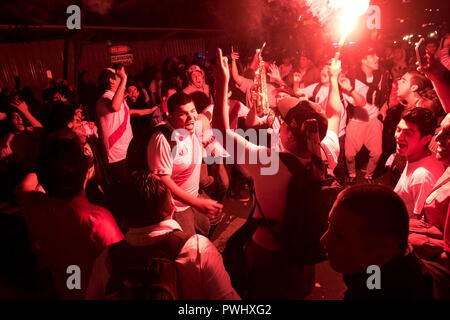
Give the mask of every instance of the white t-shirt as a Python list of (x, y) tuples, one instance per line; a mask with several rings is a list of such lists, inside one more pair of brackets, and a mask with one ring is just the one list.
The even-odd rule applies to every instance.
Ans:
[[(278, 172), (274, 175), (261, 175), (261, 167), (270, 167), (270, 164), (265, 165), (259, 164), (242, 164), (252, 177), (254, 181), (255, 190), (257, 198), (266, 219), (272, 219), (276, 221), (276, 228), (281, 226), (286, 208), (286, 197), (288, 189), (288, 185), (292, 176), (288, 168), (280, 160)], [(321, 142), (322, 148), (326, 151), (322, 153), (322, 158), (330, 163), (333, 168), (336, 166), (339, 153), (339, 143), (337, 135), (331, 131), (327, 131), (327, 135)], [(272, 236), (268, 228), (258, 227), (253, 236), (253, 240), (261, 247), (271, 250), (277, 250), (279, 249)], [(258, 146), (251, 143), (246, 143), (251, 153), (257, 153), (261, 154), (267, 148), (262, 146)], [(257, 207), (253, 217), (262, 218), (258, 208)], [(239, 164), (245, 161), (241, 161), (238, 161)]]
[(129, 107), (124, 99), (119, 111), (115, 112), (111, 110), (111, 104), (115, 93), (108, 89), (97, 102), (96, 111), (99, 122), (99, 128), (102, 139), (102, 141), (107, 153), (109, 163), (114, 163), (125, 159), (126, 157), (128, 147), (130, 142), (133, 137), (130, 121), (130, 116)]
[(444, 167), (442, 163), (437, 160), (432, 154), (418, 161), (412, 163), (408, 162), (394, 190), (403, 200), (410, 216), (421, 214), (426, 199), (431, 192), (435, 184), (444, 171)]
[[(202, 143), (196, 135), (190, 135), (186, 130), (175, 130), (171, 136), (176, 142), (176, 155), (172, 159), (172, 151), (169, 143), (162, 133), (154, 134), (150, 139), (147, 150), (148, 164), (149, 169), (155, 174), (162, 175), (170, 175), (173, 181), (184, 191), (194, 197), (198, 197), (199, 184), (202, 159)], [(190, 207), (186, 204), (174, 199), (175, 212), (184, 211)]]
[[(193, 235), (185, 244), (181, 250), (175, 261), (179, 276), (183, 297), (186, 300), (240, 300), (239, 296), (233, 288), (228, 274), (224, 267), (222, 257), (213, 244), (206, 237), (199, 235)], [(132, 229), (126, 234), (125, 239), (128, 244), (135, 246), (143, 246), (152, 245), (164, 239), (167, 234), (175, 230), (181, 230), (181, 228), (175, 220), (165, 220), (155, 225), (136, 229)], [(104, 299), (107, 286), (111, 276), (111, 263), (109, 255), (109, 247), (103, 251), (103, 253), (96, 259), (93, 269), (87, 292), (87, 299)]]
[[(378, 108), (375, 104), (371, 104), (367, 102), (363, 108), (359, 107), (355, 107), (353, 114), (352, 120), (358, 122), (367, 122), (377, 117), (379, 112)], [(355, 85), (354, 89), (357, 93), (361, 95), (366, 99), (369, 87), (360, 81), (355, 79)], [(349, 103), (354, 105), (353, 98), (349, 96)], [(375, 101), (376, 92), (373, 93), (372, 101)]]
[[(246, 118), (249, 112), (249, 108), (239, 101), (235, 100), (230, 100), (228, 101), (229, 105), (229, 112), (230, 118), (229, 116), (230, 128), (233, 129), (237, 129), (238, 125), (238, 118)], [(208, 112), (212, 117), (214, 109), (214, 104), (211, 104), (202, 111), (203, 114), (207, 115)]]
[[(344, 107), (341, 111), (341, 117), (339, 127), (339, 138), (346, 134), (345, 133), (347, 118), (347, 105), (350, 100), (350, 98), (353, 103), (353, 98), (343, 93), (344, 103)], [(326, 111), (327, 104), (327, 100), (329, 93), (329, 86), (322, 85), (317, 93), (316, 97), (314, 102), (319, 103), (325, 113)], [(303, 89), (303, 90), (308, 96), (309, 99), (313, 96), (314, 90), (319, 83), (315, 83)]]

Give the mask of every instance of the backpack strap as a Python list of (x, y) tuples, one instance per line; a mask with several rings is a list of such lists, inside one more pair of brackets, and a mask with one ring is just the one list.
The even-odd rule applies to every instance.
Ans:
[(181, 230), (173, 230), (165, 239), (150, 246), (132, 246), (123, 240), (112, 245), (109, 250), (109, 255), (111, 262), (111, 277), (106, 289), (106, 294), (114, 292), (120, 287), (120, 283), (121, 275), (132, 270), (137, 270), (141, 267), (146, 266), (149, 260), (149, 257), (156, 258), (164, 258), (174, 262), (175, 260), (186, 243), (190, 236)]
[(155, 127), (149, 127), (144, 129), (137, 135), (133, 137), (128, 147), (126, 160), (128, 173), (131, 174), (136, 170), (144, 170), (148, 169), (148, 161), (147, 152), (148, 144), (153, 135), (157, 133), (162, 133), (168, 142), (170, 146), (172, 153), (173, 158), (176, 154), (176, 141), (171, 140), (173, 129), (166, 124), (161, 124)]
[(280, 158), (283, 163), (291, 173), (293, 176), (298, 177), (307, 177), (308, 173), (306, 168), (300, 161), (297, 157), (292, 154), (286, 152), (283, 152), (279, 153)]
[(172, 138), (173, 129), (167, 124), (160, 124), (153, 128), (153, 132), (152, 136), (156, 133), (162, 133), (168, 142), (171, 148), (176, 147), (176, 141), (173, 141)]
[(122, 260), (124, 259), (123, 254), (133, 256), (139, 255), (145, 256), (145, 261), (148, 256), (166, 258), (170, 260), (175, 260), (184, 245), (190, 237), (189, 235), (184, 232), (180, 230), (176, 230), (168, 234), (168, 235), (165, 239), (153, 245), (140, 247), (131, 245), (124, 240), (121, 241), (112, 245), (109, 251), (112, 263), (115, 258)]
[[(283, 163), (288, 169), (292, 175), (292, 178), (300, 179), (302, 181), (307, 181), (308, 177), (308, 172), (305, 166), (293, 155), (289, 153), (281, 152), (283, 153), (279, 153), (280, 158)], [(255, 191), (253, 187), (252, 193), (255, 201), (251, 214), (252, 215), (255, 210), (255, 206), (257, 206), (262, 217), (262, 221), (258, 221), (258, 219), (254, 219), (261, 225), (269, 229), (275, 241), (277, 238), (276, 234), (272, 227), (275, 223), (274, 221), (265, 217), (262, 207), (257, 199)], [(305, 182), (305, 187), (307, 184)]]
[(322, 83), (319, 82), (314, 89), (312, 94), (311, 99), (314, 102), (316, 102), (316, 98), (318, 93), (320, 90), (322, 86)]

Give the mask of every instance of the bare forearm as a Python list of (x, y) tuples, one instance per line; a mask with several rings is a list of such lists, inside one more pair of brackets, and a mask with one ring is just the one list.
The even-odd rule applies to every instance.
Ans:
[(23, 179), (17, 186), (15, 192), (17, 196), (21, 196), (19, 195), (26, 192), (36, 191), (37, 188), (39, 184), (38, 181), (37, 175), (34, 173), (28, 173)]
[(358, 93), (354, 90), (352, 90), (350, 94), (352, 97), (354, 101), (355, 105), (356, 106), (360, 107), (364, 107), (366, 104), (366, 100), (362, 95)]
[(300, 82), (294, 82), (293, 85), (293, 89), (296, 94), (298, 94), (301, 88), (300, 87)]
[(328, 118), (337, 115), (339, 116), (342, 108), (342, 104), (340, 99), (339, 88), (337, 77), (330, 77), (330, 82), (329, 91), (326, 110), (326, 114)]
[(434, 75), (428, 76), (432, 82), (435, 90), (442, 105), (445, 112), (448, 113), (450, 112), (450, 84), (439, 76)]
[(28, 111), (23, 112), (23, 113), (26, 119), (29, 121), (33, 128), (41, 128), (43, 127), (41, 123)]
[(213, 127), (220, 130), (224, 135), (229, 126), (229, 119), (227, 95), (228, 87), (228, 83), (216, 83), (216, 100), (214, 104), (213, 121)]
[(140, 109), (131, 109), (130, 111), (130, 115), (133, 116), (142, 116), (146, 115), (151, 114), (159, 107), (152, 107), (154, 108)]
[(179, 201), (186, 204), (187, 205), (195, 207), (198, 203), (198, 199), (194, 197), (180, 188), (172, 179), (169, 175), (162, 175), (164, 176), (160, 176), (160, 178), (167, 186), (170, 190), (174, 198)]
[(240, 76), (238, 70), (236, 60), (232, 60), (231, 67), (231, 71), (233, 79), (239, 87), (242, 84), (243, 80), (241, 74)]
[(250, 109), (250, 110), (245, 119), (245, 124), (246, 128), (251, 128), (259, 125), (260, 123), (258, 116), (257, 118), (256, 107), (254, 106), (253, 105)]
[(254, 56), (251, 64), (250, 67), (251, 68), (254, 70), (256, 70), (258, 67), (259, 62), (258, 59), (259, 58), (258, 55), (258, 51), (257, 51)]
[(119, 111), (124, 100), (124, 95), (126, 87), (126, 79), (122, 79), (120, 84), (116, 92), (115, 93), (113, 98), (111, 104), (112, 109), (116, 112)]
[(342, 108), (343, 108), (339, 92), (339, 87), (337, 77), (330, 77), (329, 93), (328, 96), (326, 110), (326, 115), (328, 119), (328, 129), (338, 134), (340, 118)]

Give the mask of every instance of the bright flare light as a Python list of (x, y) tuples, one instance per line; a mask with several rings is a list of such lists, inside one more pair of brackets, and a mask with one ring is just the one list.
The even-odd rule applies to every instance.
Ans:
[(362, 15), (367, 12), (368, 8), (369, 8), (370, 0), (330, 0), (330, 5), (334, 8), (340, 10), (340, 26), (341, 38), (339, 43), (341, 47), (344, 44), (345, 40), (348, 35), (352, 30), (358, 18)]

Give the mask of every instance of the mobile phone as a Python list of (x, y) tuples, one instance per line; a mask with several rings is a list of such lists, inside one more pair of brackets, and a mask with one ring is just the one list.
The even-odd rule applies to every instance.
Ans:
[(48, 79), (52, 79), (52, 73), (50, 69), (47, 69), (46, 71), (46, 75)]
[(424, 38), (421, 38), (415, 48), (416, 56), (420, 67), (425, 67), (428, 63), (426, 57), (426, 51), (425, 47), (426, 47)]

